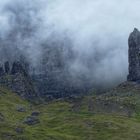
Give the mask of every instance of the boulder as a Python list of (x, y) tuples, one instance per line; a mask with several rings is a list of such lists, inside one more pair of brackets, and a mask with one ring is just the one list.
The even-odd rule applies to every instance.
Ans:
[(41, 113), (37, 111), (33, 111), (35, 112), (32, 112), (31, 116), (39, 116), (40, 114)]
[(39, 119), (33, 116), (27, 116), (29, 117), (25, 118), (24, 123), (28, 125), (35, 125), (39, 123), (40, 123)]
[(0, 121), (4, 121), (4, 116), (1, 112), (0, 115)]
[(16, 127), (15, 131), (19, 134), (22, 134), (24, 132), (24, 128), (20, 127)]
[(22, 106), (17, 106), (17, 111), (20, 112), (26, 112), (26, 109)]

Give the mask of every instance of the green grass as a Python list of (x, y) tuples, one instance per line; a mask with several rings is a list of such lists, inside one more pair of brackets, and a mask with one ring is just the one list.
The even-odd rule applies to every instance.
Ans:
[[(0, 113), (4, 115), (4, 120), (0, 120), (0, 140), (140, 140), (140, 111), (139, 103), (140, 97), (139, 99), (134, 96), (132, 98), (124, 96), (124, 97), (117, 96), (112, 96), (104, 97), (106, 96), (99, 97), (105, 100), (118, 101), (125, 105), (132, 104), (136, 102), (138, 103), (136, 105), (137, 111), (136, 115), (132, 117), (122, 116), (118, 114), (104, 113), (95, 113), (88, 110), (88, 103), (90, 98), (96, 99), (96, 97), (84, 97), (83, 99), (79, 99), (76, 103), (80, 107), (76, 108), (74, 101), (58, 100), (52, 102), (48, 104), (36, 105), (32, 105), (27, 101), (19, 97), (15, 94), (9, 91), (4, 88), (0, 88)], [(39, 119), (41, 123), (31, 126), (29, 126), (23, 123), (23, 120), (34, 111), (40, 111)], [(18, 112), (16, 107), (20, 105), (25, 107), (27, 112)], [(23, 133), (20, 134), (15, 131), (16, 127), (20, 127), (24, 129)], [(124, 90), (119, 92), (125, 92)]]

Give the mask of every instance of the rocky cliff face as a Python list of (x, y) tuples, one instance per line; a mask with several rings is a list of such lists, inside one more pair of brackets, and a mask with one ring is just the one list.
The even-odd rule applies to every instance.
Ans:
[[(22, 97), (27, 99), (31, 99), (34, 100), (34, 98), (39, 97), (46, 100), (54, 98), (59, 98), (73, 95), (77, 95), (83, 93), (87, 93), (87, 91), (93, 86), (88, 85), (88, 79), (87, 81), (85, 77), (78, 77), (79, 81), (75, 78), (73, 76), (70, 71), (69, 67), (69, 63), (72, 63), (75, 55), (68, 45), (69, 43), (63, 44), (56, 42), (51, 43), (53, 44), (46, 44), (48, 43), (43, 44), (42, 49), (42, 53), (39, 59), (39, 63), (37, 66), (33, 67), (31, 63), (29, 63), (27, 58), (23, 54), (20, 56), (10, 60), (9, 58), (5, 58), (8, 55), (4, 55), (5, 59), (1, 60), (2, 65), (0, 65), (0, 85), (3, 85), (8, 87)], [(128, 40), (129, 48), (129, 70), (128, 81), (140, 81), (140, 32), (139, 30), (135, 28), (133, 32), (130, 35)], [(3, 62), (3, 61), (8, 59), (8, 61), (4, 63)], [(65, 47), (63, 46), (67, 46), (67, 48)]]
[(0, 67), (0, 83), (2, 86), (6, 86), (15, 92), (22, 97), (27, 99), (32, 100), (37, 97), (37, 95), (34, 89), (34, 87), (32, 83), (32, 81), (29, 75), (28, 74), (28, 73), (24, 67), (20, 62), (13, 62), (11, 65), (8, 61), (6, 62), (2, 65)]
[[(3, 85), (8, 87), (22, 97), (26, 98), (27, 99), (33, 99), (36, 97), (42, 98), (44, 100), (49, 100), (53, 98), (60, 98), (69, 96), (74, 95), (83, 94), (87, 91), (85, 91), (85, 85), (87, 84), (84, 84), (85, 80), (82, 80), (82, 77), (78, 77), (81, 78), (78, 82), (76, 79), (72, 74), (69, 68), (69, 63), (74, 60), (73, 59), (74, 55), (71, 49), (67, 48), (60, 44), (58, 47), (58, 41), (57, 43), (46, 46), (43, 48), (43, 52), (40, 59), (39, 60), (40, 63), (36, 66), (35, 67), (30, 63), (26, 59), (26, 58), (22, 56), (22, 57), (15, 58), (15, 60), (9, 60), (5, 62), (4, 63), (0, 61), (2, 64), (0, 67), (0, 85)], [(82, 85), (81, 81), (83, 81)]]
[(69, 48), (67, 44), (67, 48), (61, 44), (60, 44), (57, 42), (54, 43), (44, 47), (43, 50), (42, 57), (40, 63), (37, 68), (35, 68), (33, 75), (31, 75), (38, 93), (40, 94), (38, 95), (44, 99), (53, 98), (59, 98), (69, 96), (72, 94), (78, 94), (79, 90), (80, 91), (77, 87), (75, 83), (75, 85), (72, 83), (73, 81), (70, 70), (69, 69), (69, 64), (72, 60), (74, 56), (74, 55), (70, 47)]
[(133, 32), (130, 34), (128, 42), (129, 46), (129, 70), (128, 81), (140, 81), (140, 32), (139, 30), (135, 28)]

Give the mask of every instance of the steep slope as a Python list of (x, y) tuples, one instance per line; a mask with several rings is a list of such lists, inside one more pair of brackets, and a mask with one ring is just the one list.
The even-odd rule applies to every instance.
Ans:
[(29, 100), (35, 100), (37, 97), (37, 92), (36, 94), (35, 89), (30, 76), (29, 75), (27, 69), (25, 68), (24, 63), (22, 63), (18, 61), (16, 61), (10, 64), (8, 61), (6, 62), (1, 66), (0, 67), (0, 85), (1, 85), (5, 86), (9, 88), (15, 92), (23, 98), (25, 98)]
[[(0, 139), (5, 140), (94, 140), (132, 140), (136, 140), (140, 139), (140, 102), (139, 93), (140, 89), (138, 84), (129, 82), (123, 84), (109, 92), (104, 95), (98, 96), (93, 96), (69, 98), (61, 100), (55, 100), (47, 104), (43, 104), (39, 105), (32, 104), (27, 101), (22, 99), (15, 94), (2, 87), (0, 89)], [(121, 108), (131, 109), (131, 113), (123, 113), (118, 109), (118, 105)], [(114, 103), (116, 106), (112, 107)], [(109, 105), (106, 104), (109, 103)]]

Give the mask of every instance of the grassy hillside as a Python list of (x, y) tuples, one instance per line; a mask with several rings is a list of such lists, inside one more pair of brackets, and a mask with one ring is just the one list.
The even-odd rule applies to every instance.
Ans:
[[(72, 99), (58, 100), (53, 101), (47, 104), (38, 105), (34, 105), (22, 99), (15, 94), (9, 91), (4, 88), (0, 88), (0, 140), (139, 140), (140, 138), (140, 89), (137, 85), (130, 83), (125, 83), (102, 96), (91, 96)], [(34, 112), (40, 112), (35, 118), (39, 121), (33, 125), (29, 125), (25, 123), (26, 118)]]

